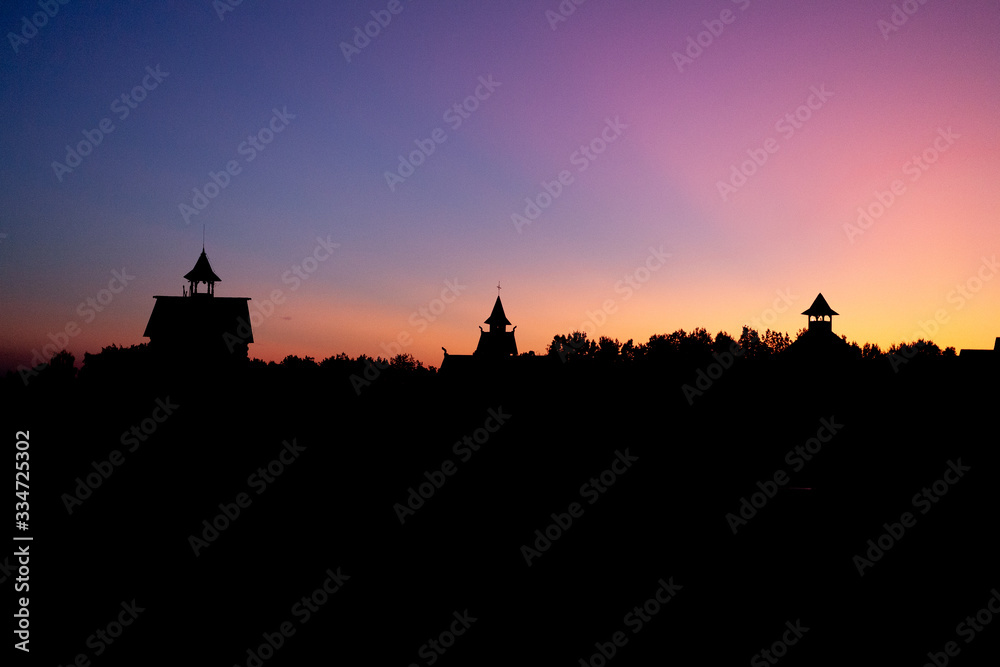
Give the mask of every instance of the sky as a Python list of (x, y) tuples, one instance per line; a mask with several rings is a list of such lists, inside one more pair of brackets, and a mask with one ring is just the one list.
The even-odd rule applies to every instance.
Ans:
[(15, 1), (0, 8), (0, 149), (0, 367), (14, 368), (66, 348), (78, 358), (107, 346), (140, 344), (156, 295), (179, 295), (203, 245), (217, 275), (216, 296), (249, 297), (255, 333), (250, 357), (412, 354), (427, 365), (439, 366), (444, 353), (471, 354), (499, 291), (520, 351), (543, 352), (553, 336), (578, 330), (623, 341), (697, 327), (738, 335), (743, 325), (794, 333), (807, 324), (803, 312), (819, 292), (839, 314), (832, 328), (850, 340), (888, 345), (923, 338), (958, 348), (991, 348), (1000, 331), (996, 165), (1000, 152), (1000, 6), (997, 2), (752, 0), (697, 2), (515, 0), (504, 3), (394, 0), (306, 2), (180, 0), (149, 3)]

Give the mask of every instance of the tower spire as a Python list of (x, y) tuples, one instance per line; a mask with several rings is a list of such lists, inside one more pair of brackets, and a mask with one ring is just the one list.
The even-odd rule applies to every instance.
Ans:
[(817, 331), (832, 332), (832, 317), (839, 314), (831, 308), (826, 300), (820, 292), (809, 308), (801, 314), (808, 316), (808, 330), (813, 331)]
[(185, 280), (189, 280), (189, 295), (193, 296), (198, 294), (198, 283), (206, 283), (208, 292), (202, 293), (208, 296), (214, 296), (214, 285), (221, 280), (212, 269), (204, 248), (193, 269), (184, 276)]
[(505, 314), (499, 293), (502, 285), (499, 280), (497, 286), (498, 294), (491, 313), (484, 323), (489, 325), (489, 331), (484, 331), (480, 325), (480, 342), (474, 355), (494, 359), (517, 354), (513, 331), (507, 331), (507, 327), (511, 325)]

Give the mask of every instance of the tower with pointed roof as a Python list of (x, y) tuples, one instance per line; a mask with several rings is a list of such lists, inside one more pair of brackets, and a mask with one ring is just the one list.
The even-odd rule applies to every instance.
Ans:
[(216, 282), (222, 282), (212, 269), (203, 245), (202, 252), (193, 269), (184, 275), (184, 279), (189, 281), (189, 294), (192, 296), (199, 294), (197, 288), (200, 283), (206, 283), (206, 292), (199, 293), (208, 296), (214, 296), (214, 286)]
[(820, 292), (810, 307), (801, 314), (808, 316), (808, 332), (827, 333), (832, 334), (832, 317), (839, 314), (831, 308)]
[(495, 359), (518, 354), (513, 330), (507, 332), (506, 327), (512, 324), (506, 317), (499, 293), (491, 313), (484, 323), (489, 325), (489, 330), (485, 331), (480, 327), (481, 332), (479, 343), (474, 355), (483, 358)]
[(254, 342), (248, 306), (249, 297), (215, 297), (215, 283), (222, 281), (213, 270), (204, 248), (193, 269), (184, 275), (189, 284), (188, 289), (182, 291), (182, 296), (154, 296), (155, 304), (143, 335), (150, 339), (150, 350), (169, 361), (199, 363), (246, 359), (248, 355), (248, 345)]

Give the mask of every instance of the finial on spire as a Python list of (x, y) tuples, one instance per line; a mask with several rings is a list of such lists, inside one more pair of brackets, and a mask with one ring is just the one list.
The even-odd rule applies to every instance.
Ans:
[(205, 252), (205, 223), (203, 223), (203, 252)]
[(498, 286), (497, 284), (498, 293), (498, 297), (500, 296), (500, 292), (501, 288), (500, 280), (498, 280)]

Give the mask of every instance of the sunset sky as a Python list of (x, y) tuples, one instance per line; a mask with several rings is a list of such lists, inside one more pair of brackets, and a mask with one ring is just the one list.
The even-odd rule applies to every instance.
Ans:
[(1000, 331), (1000, 238), (997, 160), (1000, 154), (1000, 6), (997, 2), (752, 0), (700, 2), (520, 1), (501, 3), (342, 0), (337, 3), (199, 0), (128, 4), (15, 0), (2, 8), (0, 216), (0, 361), (4, 369), (27, 363), (48, 344), (81, 356), (110, 344), (139, 344), (156, 295), (178, 295), (204, 244), (224, 296), (250, 297), (256, 322), (251, 357), (412, 354), (428, 365), (440, 366), (443, 348), (471, 354), (502, 282), (501, 296), (521, 351), (543, 352), (553, 335), (584, 328), (590, 335), (645, 342), (650, 335), (698, 327), (738, 334), (743, 323), (795, 333), (818, 291), (840, 314), (832, 328), (850, 340), (888, 345), (924, 336), (944, 347), (991, 348)]

